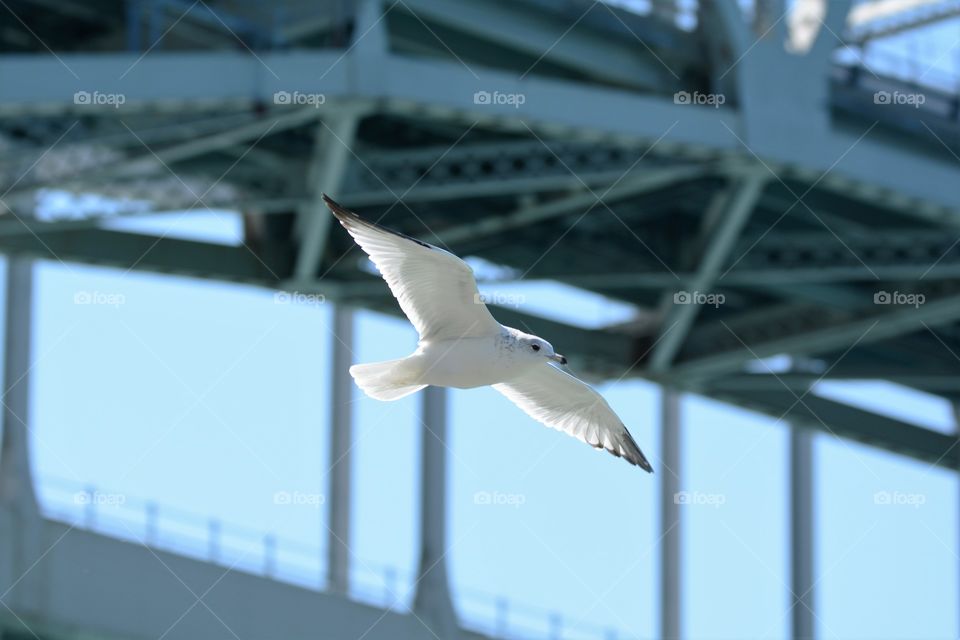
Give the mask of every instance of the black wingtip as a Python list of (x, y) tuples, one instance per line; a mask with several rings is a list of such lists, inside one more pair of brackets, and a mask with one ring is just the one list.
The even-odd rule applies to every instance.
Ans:
[(636, 449), (637, 450), (624, 454), (624, 459), (631, 464), (637, 466), (647, 472), (652, 474), (654, 471), (652, 466), (640, 450)]
[(437, 250), (437, 248), (416, 238), (365, 219), (355, 212), (346, 208), (325, 193), (321, 193), (321, 198), (333, 214), (348, 231), (351, 231), (351, 226), (362, 225), (369, 228), (392, 234), (396, 236), (415, 243), (428, 249)]
[(655, 471), (632, 436), (625, 428), (625, 438), (623, 438), (624, 458), (625, 460), (651, 474)]
[(359, 218), (357, 214), (344, 207), (325, 193), (321, 193), (321, 198), (334, 215), (339, 219), (348, 218)]

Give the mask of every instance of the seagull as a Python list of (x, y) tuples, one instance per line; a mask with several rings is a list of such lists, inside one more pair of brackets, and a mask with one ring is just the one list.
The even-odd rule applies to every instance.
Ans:
[(370, 397), (384, 401), (397, 400), (431, 385), (464, 389), (491, 386), (509, 399), (533, 419), (576, 438), (598, 449), (603, 449), (649, 472), (654, 470), (625, 426), (599, 392), (561, 368), (568, 361), (547, 341), (497, 322), (480, 296), (472, 268), (452, 253), (366, 220), (323, 194), (323, 200), (343, 227), (374, 263), (404, 312), (419, 334), (418, 348), (413, 354), (401, 359), (350, 366), (349, 372), (359, 387)]

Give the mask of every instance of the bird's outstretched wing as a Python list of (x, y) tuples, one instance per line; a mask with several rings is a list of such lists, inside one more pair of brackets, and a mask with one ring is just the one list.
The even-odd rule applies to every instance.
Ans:
[(497, 334), (502, 329), (480, 298), (472, 269), (458, 257), (444, 250), (367, 221), (342, 206), (324, 194), (323, 199), (333, 214), (375, 264), (406, 315), (417, 330), (422, 341), (478, 337)]
[(493, 388), (503, 394), (531, 417), (547, 426), (564, 432), (596, 448), (602, 448), (649, 472), (654, 470), (626, 428), (601, 395), (579, 379), (548, 363), (544, 364), (510, 382), (494, 384)]

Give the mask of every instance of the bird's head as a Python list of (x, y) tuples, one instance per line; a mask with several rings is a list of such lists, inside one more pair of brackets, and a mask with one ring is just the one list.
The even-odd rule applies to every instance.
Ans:
[(540, 357), (548, 359), (563, 365), (567, 365), (567, 358), (555, 352), (554, 347), (548, 342), (536, 336), (524, 335), (520, 340), (523, 351), (534, 357)]

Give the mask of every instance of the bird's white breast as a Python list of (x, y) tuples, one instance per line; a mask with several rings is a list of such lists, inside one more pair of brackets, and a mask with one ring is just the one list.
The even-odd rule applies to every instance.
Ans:
[(522, 357), (519, 353), (520, 346), (515, 337), (505, 331), (498, 335), (476, 338), (464, 338), (452, 340), (434, 341), (422, 344), (416, 356), (420, 362), (423, 382), (427, 384), (460, 388), (470, 388), (500, 383), (518, 375), (526, 368), (535, 364), (535, 360)]

